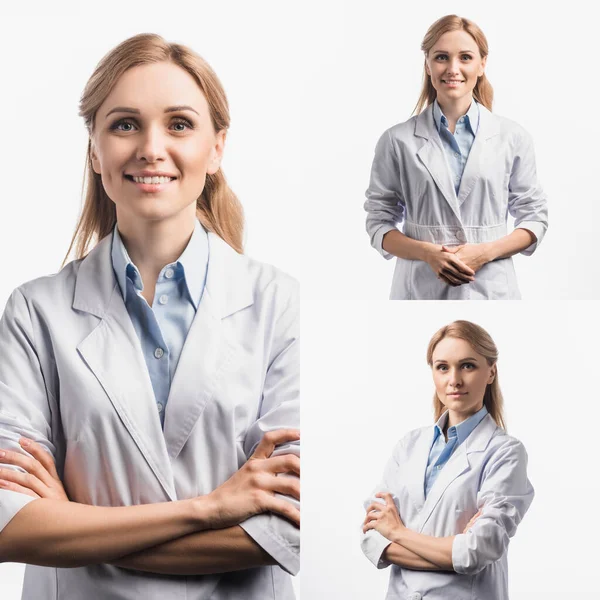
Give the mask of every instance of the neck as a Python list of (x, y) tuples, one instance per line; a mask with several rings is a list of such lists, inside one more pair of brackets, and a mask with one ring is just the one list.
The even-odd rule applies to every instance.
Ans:
[(195, 205), (192, 206), (193, 211), (183, 211), (171, 218), (158, 220), (129, 219), (127, 215), (120, 214), (117, 208), (117, 221), (119, 233), (131, 259), (138, 269), (145, 287), (149, 285), (154, 286), (159, 273), (164, 266), (177, 260), (185, 249), (194, 230), (196, 218)]
[(452, 101), (437, 98), (437, 101), (444, 115), (448, 121), (449, 127), (453, 132), (458, 119), (467, 113), (473, 100), (472, 95)]
[(483, 403), (482, 405), (467, 413), (463, 412), (457, 412), (449, 409), (447, 427), (455, 426), (463, 422), (478, 412), (483, 407)]

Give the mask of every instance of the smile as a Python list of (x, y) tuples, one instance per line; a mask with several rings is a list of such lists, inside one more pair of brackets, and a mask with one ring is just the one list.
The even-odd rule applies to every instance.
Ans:
[(146, 176), (142, 177), (138, 176), (125, 175), (126, 179), (134, 182), (140, 184), (164, 184), (169, 182), (175, 179), (174, 177), (162, 176)]

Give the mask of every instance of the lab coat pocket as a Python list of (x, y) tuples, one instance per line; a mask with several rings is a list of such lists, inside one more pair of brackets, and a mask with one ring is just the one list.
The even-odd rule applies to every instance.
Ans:
[(518, 290), (512, 260), (510, 258), (498, 260), (488, 263), (481, 268), (476, 274), (474, 283), (471, 287), (471, 299), (507, 300), (512, 299), (518, 299)]

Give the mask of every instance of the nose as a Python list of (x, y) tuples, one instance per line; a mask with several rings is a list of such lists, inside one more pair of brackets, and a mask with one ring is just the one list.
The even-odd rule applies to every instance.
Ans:
[(448, 382), (450, 386), (456, 388), (462, 385), (461, 370), (456, 368), (451, 368), (449, 372), (449, 380)]
[(156, 128), (147, 128), (139, 137), (139, 145), (137, 149), (136, 156), (137, 160), (152, 163), (158, 162), (164, 160), (166, 155), (166, 150), (165, 141), (161, 131)]
[(448, 74), (457, 75), (459, 72), (459, 60), (456, 56), (455, 58), (450, 59), (447, 64), (447, 69), (446, 69)]

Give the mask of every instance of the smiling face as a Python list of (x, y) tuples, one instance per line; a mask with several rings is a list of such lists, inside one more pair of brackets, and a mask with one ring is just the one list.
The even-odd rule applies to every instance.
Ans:
[(452, 103), (463, 103), (468, 107), (472, 99), (472, 94), (478, 79), (484, 73), (486, 58), (482, 58), (475, 40), (464, 29), (443, 33), (428, 53), (425, 68), (437, 93), (438, 102), (443, 106)]
[(485, 390), (488, 384), (492, 383), (496, 375), (496, 365), (489, 366), (486, 359), (475, 351), (469, 343), (462, 339), (451, 337), (445, 337), (435, 347), (432, 358), (432, 372), (437, 395), (442, 404), (450, 411), (450, 422), (454, 424), (464, 420), (482, 408)]
[(225, 131), (215, 132), (206, 98), (193, 77), (185, 70), (170, 62), (159, 62), (131, 68), (122, 75), (96, 114), (92, 139), (92, 165), (95, 172), (100, 174), (105, 191), (116, 206), (117, 221), (133, 223), (140, 220), (156, 221), (179, 217), (195, 219), (196, 201), (203, 191), (207, 174), (215, 174), (219, 168), (225, 140)]

